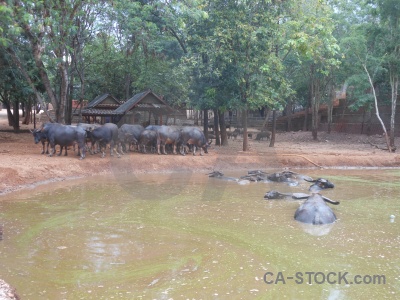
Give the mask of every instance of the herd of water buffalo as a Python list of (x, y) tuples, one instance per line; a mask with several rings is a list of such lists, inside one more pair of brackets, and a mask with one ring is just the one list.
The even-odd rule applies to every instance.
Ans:
[[(57, 123), (46, 123), (39, 129), (32, 131), (35, 143), (41, 142), (43, 147), (42, 154), (46, 153), (52, 156), (55, 152), (55, 145), (60, 145), (60, 151), (58, 155), (62, 154), (63, 148), (67, 156), (67, 147), (78, 145), (78, 153), (81, 159), (85, 158), (86, 152), (88, 149), (92, 154), (100, 151), (104, 158), (107, 145), (110, 145), (110, 155), (113, 156), (114, 151), (118, 156), (127, 151), (134, 145), (140, 152), (145, 153), (149, 151), (156, 152), (159, 154), (167, 154), (166, 149), (166, 145), (172, 147), (172, 153), (177, 154), (178, 149), (183, 156), (187, 153), (190, 147), (194, 156), (198, 148), (200, 151), (200, 155), (203, 155), (202, 150), (206, 153), (210, 144), (206, 139), (204, 133), (196, 127), (190, 126), (179, 128), (174, 126), (158, 125), (150, 125), (145, 128), (141, 125), (123, 124), (120, 128), (115, 124), (111, 123), (107, 123), (103, 125), (81, 123), (76, 125), (65, 125)], [(45, 152), (45, 145), (47, 142), (47, 147)]]
[(211, 177), (223, 180), (236, 182), (240, 184), (245, 184), (249, 182), (282, 182), (294, 186), (299, 184), (299, 180), (304, 180), (313, 184), (308, 188), (309, 193), (283, 193), (273, 190), (269, 191), (264, 195), (264, 199), (270, 200), (281, 199), (307, 199), (296, 211), (294, 215), (294, 219), (300, 222), (316, 225), (329, 224), (335, 222), (337, 218), (335, 214), (332, 210), (325, 202), (337, 205), (340, 203), (330, 199), (320, 194), (319, 192), (325, 189), (334, 188), (334, 184), (323, 178), (313, 179), (308, 176), (289, 171), (278, 172), (269, 174), (260, 170), (254, 170), (252, 171), (248, 171), (248, 174), (239, 178), (223, 176), (225, 175), (218, 171), (214, 171), (208, 174)]
[[(140, 125), (123, 124), (119, 129), (116, 124), (108, 123), (101, 125), (90, 124), (64, 125), (56, 123), (46, 123), (39, 129), (33, 130), (35, 144), (41, 142), (43, 148), (42, 153), (48, 153), (51, 157), (54, 153), (56, 144), (60, 146), (60, 156), (64, 147), (67, 156), (67, 147), (77, 144), (81, 160), (85, 157), (87, 149), (92, 153), (100, 151), (104, 158), (106, 146), (110, 144), (110, 155), (115, 151), (118, 156), (125, 151), (130, 150), (133, 145), (142, 153), (149, 151), (166, 154), (166, 145), (170, 145), (173, 154), (177, 154), (178, 150), (183, 156), (187, 153), (190, 146), (194, 156), (198, 148), (202, 156), (202, 150), (206, 153), (210, 144), (206, 139), (204, 133), (196, 127), (190, 126), (179, 128), (174, 126), (158, 125), (150, 125), (145, 128)], [(309, 189), (310, 194), (302, 193), (282, 193), (275, 191), (270, 191), (265, 194), (264, 199), (282, 199), (286, 198), (299, 199), (307, 199), (296, 211), (294, 217), (297, 221), (316, 225), (333, 223), (337, 218), (326, 202), (336, 205), (340, 203), (319, 194), (321, 190), (335, 187), (332, 183), (325, 179), (321, 178), (314, 180), (308, 176), (288, 171), (269, 174), (259, 170), (255, 170), (240, 178), (228, 177), (216, 170), (208, 176), (228, 181), (233, 181), (243, 184), (253, 181), (274, 182), (284, 182), (293, 186), (299, 184), (298, 179), (313, 183)], [(45, 152), (46, 141), (48, 146)], [(49, 153), (49, 144), (51, 148)]]

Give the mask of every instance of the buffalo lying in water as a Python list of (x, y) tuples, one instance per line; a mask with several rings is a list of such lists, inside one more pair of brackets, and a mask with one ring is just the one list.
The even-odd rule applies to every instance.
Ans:
[(264, 199), (281, 199), (285, 198), (300, 199), (308, 199), (295, 211), (294, 219), (300, 222), (314, 225), (329, 224), (335, 222), (336, 216), (330, 207), (325, 203), (327, 202), (336, 205), (338, 205), (340, 202), (332, 200), (317, 193), (312, 193), (311, 195), (302, 193), (282, 193), (275, 191), (270, 191), (265, 194)]
[(247, 184), (251, 182), (248, 180), (241, 179), (233, 177), (229, 177), (225, 176), (224, 175), (222, 172), (218, 171), (214, 171), (208, 174), (209, 177), (221, 179), (227, 181), (231, 181), (236, 182), (243, 185), (243, 184)]
[(273, 173), (269, 174), (263, 171), (259, 170), (251, 170), (253, 171), (248, 171), (247, 175), (241, 177), (241, 179), (246, 179), (252, 181), (275, 182), (283, 182), (288, 184), (292, 186), (296, 186), (299, 184), (297, 180), (301, 180), (312, 181), (312, 178), (308, 176), (290, 171), (285, 171)]
[(310, 186), (309, 191), (314, 192), (318, 192), (324, 189), (333, 188), (334, 188), (334, 184), (326, 179), (322, 178), (319, 178), (315, 180), (309, 180), (305, 179), (306, 181), (314, 183)]
[(326, 203), (326, 202), (337, 205), (341, 202), (331, 200), (317, 193), (314, 193), (307, 198), (307, 199), (296, 211), (294, 215), (294, 219), (300, 222), (305, 223), (311, 224), (315, 225), (328, 224), (335, 222), (337, 218), (335, 214), (332, 210)]
[(264, 195), (264, 199), (272, 200), (273, 199), (283, 199), (287, 198), (298, 199), (305, 199), (309, 197), (310, 196), (309, 194), (301, 193), (281, 193), (277, 191), (273, 190), (271, 190)]

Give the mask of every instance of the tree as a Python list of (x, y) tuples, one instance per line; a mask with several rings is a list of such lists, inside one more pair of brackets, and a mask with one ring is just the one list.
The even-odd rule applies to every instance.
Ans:
[(13, 45), (9, 44), (7, 50), (13, 58), (14, 63), (19, 67), (26, 80), (34, 92), (39, 103), (45, 108), (44, 100), (40, 92), (36, 90), (31, 74), (31, 67), (18, 54), (18, 47), (22, 41), (27, 41), (42, 83), (46, 91), (46, 95), (55, 109), (55, 121), (64, 123), (69, 110), (69, 105), (71, 101), (71, 75), (75, 61), (71, 61), (76, 55), (82, 45), (76, 43), (78, 33), (83, 30), (81, 26), (87, 25), (93, 22), (93, 18), (82, 21), (93, 10), (101, 11), (101, 3), (94, 1), (46, 1), (42, 2), (32, 1), (15, 1), (8, 2), (13, 11), (13, 21), (14, 25), (8, 33), (8, 38), (13, 41)]
[[(398, 80), (400, 55), (399, 54), (399, 42), (398, 11), (397, 2), (389, 1), (368, 1), (359, 6), (360, 17), (359, 22), (350, 26), (346, 37), (343, 41), (346, 57), (364, 74), (355, 74), (350, 77), (356, 84), (353, 85), (356, 92), (362, 85), (362, 81), (369, 83), (369, 89), (364, 88), (362, 92), (369, 91), (369, 97), (362, 97), (354, 104), (359, 105), (372, 103), (375, 107), (376, 115), (382, 127), (387, 143), (389, 151), (395, 151), (394, 140), (394, 132), (396, 104), (398, 89)], [(390, 131), (390, 139), (385, 125), (379, 113), (379, 103), (384, 103), (387, 96), (383, 92), (387, 86), (390, 86), (391, 94), (390, 100), (391, 106)]]
[[(247, 109), (257, 109), (269, 105), (273, 106), (280, 102), (289, 87), (282, 73), (282, 62), (279, 56), (279, 49), (281, 32), (279, 32), (280, 24), (284, 19), (283, 11), (286, 4), (282, 2), (248, 1), (236, 2), (214, 1), (204, 3), (204, 9), (208, 17), (190, 23), (188, 42), (189, 50), (196, 55), (199, 76), (197, 82), (201, 82), (200, 99), (204, 99), (203, 103), (209, 103), (221, 112), (234, 108), (242, 110), (244, 132), (243, 147), (244, 152), (248, 150), (247, 128)], [(212, 98), (206, 97), (207, 93), (213, 95)]]
[(312, 131), (313, 139), (317, 139), (317, 134), (319, 118), (319, 107), (324, 94), (328, 86), (329, 81), (332, 76), (329, 75), (333, 68), (339, 66), (339, 61), (336, 56), (339, 50), (336, 40), (333, 36), (334, 24), (331, 15), (331, 10), (329, 6), (322, 1), (298, 1), (294, 9), (298, 14), (289, 23), (291, 27), (290, 34), (286, 47), (291, 48), (295, 51), (304, 67), (308, 68), (309, 90), (309, 103), (312, 113)]
[(395, 118), (399, 85), (400, 63), (400, 7), (398, 1), (392, 0), (378, 0), (378, 11), (380, 18), (380, 24), (382, 29), (380, 38), (378, 40), (380, 45), (384, 47), (384, 64), (388, 71), (391, 90), (391, 108), (390, 131), (390, 150), (394, 152), (396, 148), (394, 143), (395, 137)]

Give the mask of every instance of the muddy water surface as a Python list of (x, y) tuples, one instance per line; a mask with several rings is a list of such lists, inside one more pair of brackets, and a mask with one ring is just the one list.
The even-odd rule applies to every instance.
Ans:
[[(304, 182), (294, 188), (284, 184), (252, 183), (245, 185), (209, 178), (204, 174), (182, 174), (98, 177), (54, 184), (0, 198), (0, 221), (4, 228), (3, 239), (0, 243), (0, 277), (15, 286), (22, 299), (301, 299), (400, 299), (400, 170), (308, 170), (303, 172), (313, 177), (326, 177), (336, 184), (335, 189), (323, 192), (325, 196), (342, 203), (332, 207), (339, 219), (335, 224), (328, 226), (306, 226), (293, 220), (293, 214), (302, 201), (288, 200), (265, 201), (262, 196), (269, 190), (274, 189), (284, 192), (305, 192), (310, 184)], [(226, 173), (227, 176), (241, 176), (246, 172)]]

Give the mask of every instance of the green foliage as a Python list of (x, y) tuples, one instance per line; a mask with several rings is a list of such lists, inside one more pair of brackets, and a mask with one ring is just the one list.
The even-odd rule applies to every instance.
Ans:
[[(390, 78), (400, 71), (400, 53), (399, 6), (397, 0), (347, 0), (253, 1), (197, 0), (177, 1), (97, 1), (3, 1), (0, 7), (0, 46), (3, 52), (11, 46), (37, 86), (45, 87), (45, 81), (37, 75), (41, 67), (50, 83), (43, 95), (49, 100), (53, 92), (57, 101), (62, 102), (62, 85), (73, 81), (74, 87), (68, 97), (91, 99), (102, 93), (109, 92), (121, 100), (149, 88), (163, 96), (169, 103), (179, 105), (187, 104), (200, 109), (218, 109), (222, 111), (241, 108), (257, 109), (265, 107), (282, 110), (289, 99), (305, 105), (310, 98), (309, 89), (311, 81), (318, 80), (321, 84), (322, 102), (326, 98), (328, 83), (338, 87), (344, 84), (352, 89), (348, 99), (351, 107), (356, 108), (371, 104), (367, 81), (361, 65), (365, 62), (381, 92), (388, 90)], [(40, 53), (40, 62), (34, 60), (34, 46), (36, 42)], [(28, 85), (20, 73), (17, 86)], [(63, 77), (62, 66), (66, 67), (68, 77)], [(17, 71), (17, 67), (9, 60), (11, 70)], [(6, 76), (5, 84), (12, 78)]]

